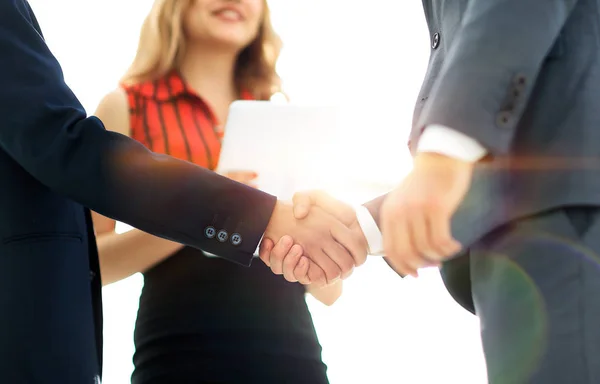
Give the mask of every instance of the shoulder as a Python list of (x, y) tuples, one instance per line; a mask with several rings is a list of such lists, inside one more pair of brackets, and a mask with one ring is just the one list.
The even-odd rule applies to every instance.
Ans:
[(126, 90), (122, 88), (117, 88), (104, 96), (100, 102), (98, 109), (105, 108), (123, 108), (128, 106), (128, 96)]
[(120, 133), (125, 135), (129, 135), (129, 104), (127, 92), (121, 88), (117, 88), (104, 96), (97, 107), (95, 114), (104, 124), (106, 129)]

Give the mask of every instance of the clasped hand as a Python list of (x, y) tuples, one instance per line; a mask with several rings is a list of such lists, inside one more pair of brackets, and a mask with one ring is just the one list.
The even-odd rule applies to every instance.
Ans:
[[(364, 263), (367, 255), (367, 247), (366, 240), (358, 225), (352, 225), (351, 218), (355, 218), (351, 207), (346, 222), (315, 204), (297, 206), (282, 202), (277, 202), (260, 247), (260, 258), (277, 274), (283, 274), (288, 281), (321, 286), (331, 284), (338, 280), (347, 278), (352, 272), (354, 267)], [(272, 239), (279, 239), (276, 245)]]
[[(380, 208), (379, 224), (383, 236), (384, 252), (389, 262), (399, 274), (417, 276), (419, 267), (437, 266), (460, 251), (462, 245), (452, 237), (450, 225), (452, 216), (462, 201), (470, 186), (473, 164), (435, 154), (423, 153), (416, 156), (414, 169), (396, 189), (387, 194)], [(366, 260), (367, 242), (358, 223), (353, 208), (321, 192), (305, 192), (294, 196), (294, 225), (287, 232), (267, 233), (260, 247), (260, 258), (277, 274), (283, 274), (288, 281), (321, 285), (328, 284), (337, 279), (349, 276), (354, 266), (361, 265)], [(304, 238), (297, 237), (293, 232), (302, 227)], [(276, 244), (270, 239), (280, 239)]]

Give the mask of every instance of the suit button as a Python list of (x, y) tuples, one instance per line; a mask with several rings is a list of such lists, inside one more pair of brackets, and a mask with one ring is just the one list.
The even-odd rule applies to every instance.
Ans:
[(214, 238), (216, 234), (216, 231), (214, 227), (210, 226), (209, 226), (205, 228), (205, 236), (210, 239)]
[(515, 76), (514, 81), (513, 80), (514, 85), (513, 87), (515, 91), (515, 93), (519, 93), (519, 94), (524, 91), (527, 84), (527, 80), (526, 76), (522, 74), (517, 74), (519, 75)]
[(231, 237), (231, 242), (234, 246), (238, 246), (242, 242), (242, 238), (240, 234), (236, 233), (234, 233)]
[(228, 237), (228, 232), (224, 230), (220, 230), (217, 235), (217, 240), (221, 242), (223, 242), (227, 241)]
[(508, 128), (512, 122), (512, 117), (513, 117), (511, 113), (507, 111), (502, 111), (497, 115), (496, 119), (496, 123), (499, 127), (504, 128)]
[(438, 34), (437, 32), (433, 34), (431, 47), (433, 48), (431, 49), (437, 49), (439, 45), (441, 37), (439, 33)]

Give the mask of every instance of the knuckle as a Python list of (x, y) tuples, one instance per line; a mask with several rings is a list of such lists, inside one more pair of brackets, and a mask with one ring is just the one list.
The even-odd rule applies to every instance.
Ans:
[(319, 271), (320, 272), (314, 273), (314, 277), (310, 277), (310, 281), (311, 281), (317, 286), (321, 286), (325, 285), (326, 281), (325, 274)]
[(290, 250), (290, 253), (294, 253), (295, 254), (299, 256), (297, 257), (301, 257), (303, 252), (303, 248), (299, 244), (294, 244)]
[(437, 197), (433, 197), (435, 198), (428, 199), (427, 202), (427, 209), (432, 212), (436, 212), (439, 214), (445, 214), (446, 210), (446, 205), (443, 200), (444, 199)]
[(299, 262), (301, 257), (301, 253), (298, 252), (293, 248), (286, 253), (285, 257), (285, 261), (289, 264), (297, 265)]
[(271, 253), (271, 262), (282, 263), (284, 259), (284, 256), (285, 254), (279, 251), (275, 251)]
[(337, 268), (332, 268), (325, 272), (325, 274), (326, 280), (329, 281), (337, 279), (341, 276), (341, 271)]
[(435, 247), (428, 244), (424, 244), (422, 245), (415, 248), (417, 248), (415, 253), (413, 257), (416, 259), (422, 258), (424, 256), (434, 255), (438, 252), (435, 249)]
[(436, 250), (435, 251), (436, 253), (445, 252), (445, 245), (447, 242), (446, 238), (439, 237), (437, 238), (432, 239), (432, 251)]
[(346, 279), (350, 277), (353, 273), (354, 272), (354, 268), (353, 268), (341, 277), (343, 278), (341, 279)]
[(293, 273), (294, 277), (299, 281), (308, 279), (307, 272), (305, 269), (300, 268), (296, 268)]
[(355, 261), (357, 267), (362, 265), (366, 262), (368, 255), (366, 248), (364, 251), (359, 254)]
[(432, 202), (426, 199), (420, 197), (414, 199), (409, 202), (409, 207), (410, 211), (418, 211), (429, 210), (431, 206)]
[(289, 282), (293, 283), (298, 281), (294, 276), (284, 275), (285, 280), (287, 280)]
[(292, 237), (288, 235), (283, 235), (278, 244), (280, 249), (285, 249), (286, 251), (293, 246), (294, 242), (293, 238)]
[(355, 265), (354, 261), (351, 257), (350, 259), (344, 259), (340, 266), (341, 273), (344, 274), (348, 273), (348, 272), (352, 271)]

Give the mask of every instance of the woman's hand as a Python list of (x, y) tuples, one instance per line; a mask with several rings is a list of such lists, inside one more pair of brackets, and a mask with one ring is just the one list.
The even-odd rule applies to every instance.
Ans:
[(230, 171), (221, 173), (221, 175), (238, 182), (256, 188), (257, 186), (253, 182), (258, 176), (257, 172), (249, 171), (243, 171)]

